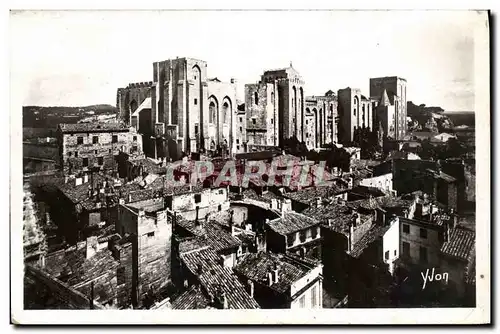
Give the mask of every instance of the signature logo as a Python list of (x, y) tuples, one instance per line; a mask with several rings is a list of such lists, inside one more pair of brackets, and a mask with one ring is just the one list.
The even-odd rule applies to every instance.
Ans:
[(431, 274), (429, 276), (429, 269), (427, 269), (424, 277), (424, 272), (420, 272), (423, 280), (423, 285), (422, 290), (424, 290), (428, 281), (433, 282), (434, 280), (439, 281), (444, 280), (447, 285), (449, 277), (448, 273), (435, 273), (435, 268), (432, 268)]

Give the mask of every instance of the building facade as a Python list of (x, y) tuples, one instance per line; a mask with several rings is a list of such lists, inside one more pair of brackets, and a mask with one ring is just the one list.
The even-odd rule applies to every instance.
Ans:
[(406, 135), (407, 129), (407, 103), (406, 90), (407, 84), (406, 79), (395, 76), (389, 77), (370, 78), (370, 97), (378, 101), (382, 100), (385, 93), (391, 106), (394, 106), (394, 139), (401, 139)]
[[(314, 96), (306, 97), (306, 127), (305, 140), (313, 143), (312, 147), (316, 147), (318, 148), (326, 144), (334, 143), (338, 143), (338, 131), (339, 121), (337, 109), (338, 107), (338, 102), (337, 97), (333, 91), (329, 90), (324, 96)], [(312, 127), (310, 126), (311, 116), (312, 113)]]
[(149, 157), (166, 157), (177, 161), (184, 154), (207, 151), (229, 154), (235, 153), (235, 138), (234, 129), (236, 124), (234, 120), (237, 108), (236, 101), (236, 82), (232, 79), (229, 83), (222, 82), (216, 78), (210, 80), (207, 76), (207, 65), (205, 61), (189, 58), (178, 58), (153, 63), (153, 81), (148, 83), (130, 84), (125, 88), (119, 88), (117, 94), (117, 106), (119, 110), (119, 118), (126, 123), (134, 126), (148, 138), (145, 148), (145, 152)]
[(338, 90), (338, 109), (339, 121), (338, 136), (340, 144), (348, 145), (354, 140), (356, 131), (363, 128), (373, 129), (373, 122), (372, 101), (361, 94), (360, 89), (347, 87), (347, 88)]
[(300, 141), (305, 141), (304, 120), (305, 116), (304, 81), (299, 73), (291, 65), (287, 68), (272, 70), (268, 70), (263, 73), (259, 82), (255, 84), (249, 84), (245, 86), (245, 104), (247, 123), (247, 138), (249, 147), (248, 151), (264, 149), (267, 146), (279, 146), (284, 140), (294, 136)]
[(108, 170), (113, 170), (117, 168), (116, 158), (120, 152), (132, 154), (142, 152), (142, 136), (133, 129), (119, 123), (104, 123), (100, 124), (90, 123), (82, 123), (78, 124), (60, 124), (58, 128), (57, 141), (58, 139), (60, 165), (65, 175), (73, 175), (90, 171), (93, 167), (103, 171)]
[[(164, 201), (162, 197), (157, 199), (149, 199), (142, 201), (126, 204), (124, 201), (120, 201), (119, 210), (119, 219), (116, 224), (115, 229), (121, 236), (130, 235), (132, 239), (132, 274), (131, 281), (133, 294), (132, 299), (139, 307), (147, 299), (148, 295), (155, 294), (162, 288), (164, 288), (171, 279), (171, 267), (170, 263), (171, 257), (172, 223), (168, 218), (167, 212), (164, 208)], [(118, 285), (122, 284), (126, 284), (126, 280), (119, 277), (125, 274), (119, 272)]]

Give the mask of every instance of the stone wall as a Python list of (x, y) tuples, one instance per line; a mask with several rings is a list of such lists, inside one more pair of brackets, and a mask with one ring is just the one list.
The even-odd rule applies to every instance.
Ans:
[(368, 231), (372, 226), (373, 222), (371, 215), (370, 217), (365, 217), (362, 219), (358, 219), (355, 227), (351, 229), (351, 245), (354, 246)]
[[(128, 153), (138, 152), (142, 152), (142, 136), (134, 131), (127, 131), (125, 132), (108, 132), (86, 133), (64, 134), (60, 143), (60, 157), (65, 175), (74, 174), (81, 171), (84, 171), (93, 166), (99, 166), (106, 170), (117, 168), (116, 157), (120, 151)], [(83, 144), (78, 144), (78, 138), (83, 140)], [(97, 143), (95, 143), (93, 138), (97, 138)], [(115, 135), (116, 141), (112, 141)]]
[(131, 125), (131, 116), (135, 111), (142, 103), (146, 98), (151, 96), (151, 90), (154, 89), (153, 82), (142, 82), (138, 83), (133, 83), (129, 84), (126, 88), (119, 88), (117, 91), (117, 107), (119, 111), (119, 119), (126, 123), (127, 125)]
[(138, 289), (139, 303), (142, 304), (149, 294), (155, 295), (159, 289), (167, 285), (171, 280), (171, 249), (172, 227), (171, 223), (167, 220), (166, 211), (162, 210), (156, 212), (154, 217), (139, 210), (138, 223)]
[(119, 261), (120, 265), (117, 269), (117, 303), (119, 308), (127, 308), (132, 305), (137, 305), (137, 267), (134, 265), (135, 261), (133, 249), (137, 247), (133, 241), (125, 243), (114, 249), (115, 256)]

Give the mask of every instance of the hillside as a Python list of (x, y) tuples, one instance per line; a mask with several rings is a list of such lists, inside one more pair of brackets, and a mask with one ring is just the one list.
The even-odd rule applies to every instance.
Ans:
[(34, 128), (56, 128), (59, 123), (76, 123), (80, 120), (93, 115), (113, 115), (117, 113), (117, 108), (113, 106), (104, 104), (97, 104), (99, 105), (94, 105), (78, 107), (73, 107), (55, 106), (51, 107), (31, 106), (23, 106), (23, 127)]
[[(455, 126), (462, 125), (474, 126), (474, 113), (466, 113), (466, 116), (457, 115), (458, 113), (447, 113), (440, 107), (433, 106), (429, 107), (424, 104), (417, 105), (410, 101), (407, 104), (407, 116), (412, 118), (412, 130), (420, 131), (441, 132), (452, 132)], [(472, 124), (470, 120), (471, 117), (470, 114), (472, 114)], [(463, 123), (465, 119), (466, 123)]]

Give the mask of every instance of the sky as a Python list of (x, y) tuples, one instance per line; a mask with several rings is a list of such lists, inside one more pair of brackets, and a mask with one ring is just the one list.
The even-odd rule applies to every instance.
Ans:
[(407, 99), (417, 104), (440, 106), (447, 111), (474, 111), (474, 66), (478, 53), (477, 42), (479, 27), (485, 27), (485, 16), (475, 12), (453, 11), (149, 11), (24, 11), (10, 13), (10, 69), (12, 93), (21, 94), (23, 105), (58, 106), (81, 106), (95, 104), (116, 104), (116, 90), (131, 82), (153, 81), (153, 62), (179, 57), (190, 57), (208, 61), (208, 77), (217, 77), (225, 82), (234, 77), (238, 83), (238, 98), (243, 100), (244, 84), (257, 82), (265, 69), (289, 67), (290, 61), (305, 81), (305, 95), (321, 95), (330, 89), (334, 91), (350, 86), (360, 88), (365, 95), (369, 95), (369, 77), (398, 76), (407, 79)]

